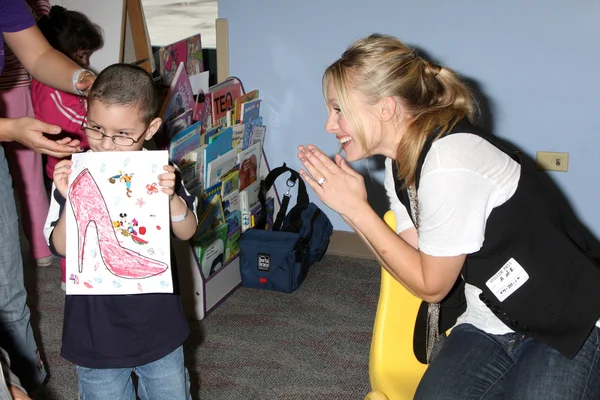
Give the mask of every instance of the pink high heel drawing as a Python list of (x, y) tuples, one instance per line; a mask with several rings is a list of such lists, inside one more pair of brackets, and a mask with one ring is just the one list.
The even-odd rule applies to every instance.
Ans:
[(168, 267), (165, 263), (148, 258), (138, 253), (125, 248), (120, 245), (113, 227), (104, 198), (91, 174), (88, 169), (83, 169), (71, 185), (68, 197), (72, 206), (78, 230), (79, 245), (78, 250), (78, 269), (81, 274), (83, 270), (84, 249), (87, 239), (88, 227), (93, 223), (97, 233), (101, 258), (108, 270), (113, 274), (121, 278), (142, 279), (157, 275), (166, 271)]

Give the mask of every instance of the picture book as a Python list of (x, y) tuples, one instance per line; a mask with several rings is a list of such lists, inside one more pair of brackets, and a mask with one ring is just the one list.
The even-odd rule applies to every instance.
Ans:
[(197, 151), (201, 145), (201, 123), (198, 122), (184, 129), (173, 136), (169, 148), (169, 152), (170, 160), (176, 164), (180, 168), (192, 162), (196, 163), (196, 152), (192, 156), (190, 153)]
[(135, 151), (131, 152), (89, 152), (72, 155), (73, 164), (66, 204), (66, 294), (71, 295), (128, 295), (148, 293), (172, 293), (173, 289), (170, 260), (170, 226), (168, 196), (160, 190), (158, 179), (168, 161), (168, 151)]
[(173, 137), (182, 131), (186, 129), (192, 125), (192, 115), (191, 110), (187, 110), (182, 114), (167, 122), (162, 125), (160, 129), (160, 137), (164, 142), (160, 147), (168, 148), (169, 144)]
[(159, 114), (163, 121), (163, 123), (166, 123), (189, 110), (193, 111), (195, 102), (194, 101), (193, 91), (187, 74), (186, 74), (183, 63), (180, 63), (170, 85)]
[(251, 140), (251, 145), (256, 143), (260, 143), (262, 147), (264, 145), (264, 141), (266, 134), (266, 126), (260, 126), (254, 126), (252, 127)]
[(242, 234), (246, 230), (251, 227), (251, 218), (252, 210), (258, 205), (260, 205), (258, 198), (258, 194), (260, 189), (260, 180), (257, 179), (255, 182), (250, 185), (245, 189), (240, 191), (240, 206), (242, 222)]
[(244, 124), (238, 124), (231, 127), (232, 131), (232, 147), (237, 149), (239, 151), (243, 150), (242, 149), (244, 133)]
[(158, 50), (159, 59), (160, 73), (164, 85), (170, 85), (173, 80), (179, 65), (183, 63), (187, 75), (190, 76), (198, 74), (204, 71), (202, 47), (200, 34), (197, 34), (163, 47)]
[(262, 126), (262, 117), (259, 117), (245, 123), (244, 124), (244, 135), (242, 147), (242, 150), (245, 150), (253, 144), (253, 131), (256, 126)]
[(223, 211), (220, 193), (219, 195), (214, 196), (210, 202), (203, 210), (199, 219), (198, 227), (195, 233), (194, 238), (200, 238), (220, 225), (226, 222)]
[(209, 144), (221, 133), (223, 132), (223, 130), (222, 126), (214, 126), (205, 131), (203, 138), (204, 143)]
[[(211, 201), (212, 201), (215, 196), (220, 196), (222, 184), (221, 182), (217, 182), (217, 183), (208, 188), (204, 190), (202, 197), (202, 203), (203, 207), (207, 207)], [(220, 197), (221, 199), (222, 201), (222, 197)]]
[(241, 107), (243, 103), (250, 101), (255, 100), (259, 98), (259, 90), (254, 90), (238, 97), (234, 101), (234, 124), (241, 123)]
[[(273, 226), (274, 220), (274, 213), (275, 205), (273, 196), (266, 199), (266, 208), (267, 212), (265, 222), (265, 226), (260, 229), (271, 230)], [(262, 206), (259, 204), (252, 209), (252, 215), (251, 225), (253, 228), (256, 223), (257, 225), (262, 215)]]
[(213, 125), (226, 125), (226, 121), (227, 111), (234, 109), (234, 99), (242, 95), (243, 92), (241, 82), (235, 78), (230, 78), (210, 88), (210, 92), (212, 93), (212, 121)]
[(199, 267), (202, 274), (205, 279), (209, 278), (210, 276), (219, 271), (220, 268), (226, 264), (226, 252), (228, 227), (226, 223), (220, 225), (200, 238), (192, 242), (198, 261)]
[(233, 149), (222, 155), (218, 157), (207, 165), (207, 180), (206, 185), (211, 186), (222, 180), (220, 179), (233, 169), (234, 169), (238, 162), (238, 154), (236, 149)]
[(194, 106), (193, 121), (202, 121), (203, 133), (213, 125), (212, 120), (212, 93), (208, 92), (200, 92), (196, 97), (196, 101)]
[[(190, 194), (197, 189), (194, 189), (201, 184), (199, 175), (197, 173), (196, 157), (197, 153), (195, 152), (189, 152), (186, 156), (182, 161), (183, 166), (179, 168), (184, 186)], [(198, 196), (198, 193), (193, 195)]]
[(226, 249), (226, 262), (230, 261), (239, 254), (240, 250), (238, 242), (241, 235), (241, 230), (239, 226), (236, 229), (232, 230), (228, 233)]
[(223, 199), (235, 191), (239, 191), (239, 163), (235, 169), (226, 174), (221, 180), (222, 184), (222, 191), (221, 193)]
[(241, 210), (240, 209), (239, 196), (239, 190), (238, 192), (237, 190), (222, 198), (223, 200), (223, 207), (225, 215), (232, 212)]
[(238, 209), (226, 215), (226, 221), (229, 227), (229, 232), (231, 232), (236, 229), (239, 229), (241, 226), (241, 213)]
[(186, 189), (192, 194), (192, 193), (199, 198), (204, 187), (204, 167), (203, 158), (205, 145), (201, 145), (200, 147), (186, 154), (181, 161), (182, 167), (180, 167), (181, 175)]
[(242, 103), (241, 110), (242, 115), (241, 122), (248, 122), (260, 116), (260, 108), (261, 100), (257, 99), (248, 102)]
[(256, 181), (260, 170), (260, 165), (262, 148), (260, 143), (257, 143), (242, 151), (236, 156), (238, 157), (237, 161), (240, 165), (239, 169), (240, 183), (240, 190), (243, 190)]
[[(204, 151), (204, 161), (205, 165), (208, 165), (219, 156), (223, 155), (232, 150), (232, 130), (226, 130), (215, 139), (211, 144), (207, 145)], [(208, 182), (207, 171), (206, 171), (204, 176), (205, 188), (208, 186), (207, 183)]]

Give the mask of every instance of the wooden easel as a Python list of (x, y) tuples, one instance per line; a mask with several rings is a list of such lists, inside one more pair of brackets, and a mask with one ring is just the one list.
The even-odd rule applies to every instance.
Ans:
[(223, 18), (219, 18), (215, 20), (216, 38), (217, 66), (217, 83), (225, 81), (229, 76), (229, 49), (228, 26), (228, 20)]
[(123, 0), (123, 8), (122, 17), (120, 62), (128, 63), (138, 65), (143, 68), (152, 75), (155, 68), (151, 44), (147, 28), (141, 0)]

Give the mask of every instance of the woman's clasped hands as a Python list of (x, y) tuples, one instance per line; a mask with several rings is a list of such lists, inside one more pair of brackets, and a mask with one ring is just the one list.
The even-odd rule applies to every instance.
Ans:
[(304, 181), (312, 188), (323, 203), (343, 217), (351, 220), (361, 212), (365, 207), (369, 207), (367, 200), (367, 194), (363, 177), (351, 168), (341, 155), (336, 154), (333, 162), (322, 150), (310, 144), (306, 146), (298, 145), (298, 157), (306, 169), (299, 172)]

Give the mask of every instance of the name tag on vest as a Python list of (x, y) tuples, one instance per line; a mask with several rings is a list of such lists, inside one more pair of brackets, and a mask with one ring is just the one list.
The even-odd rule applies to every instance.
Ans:
[(490, 290), (498, 299), (501, 303), (503, 301), (511, 295), (525, 283), (530, 277), (524, 269), (515, 259), (511, 258), (497, 273), (486, 282), (486, 285)]

